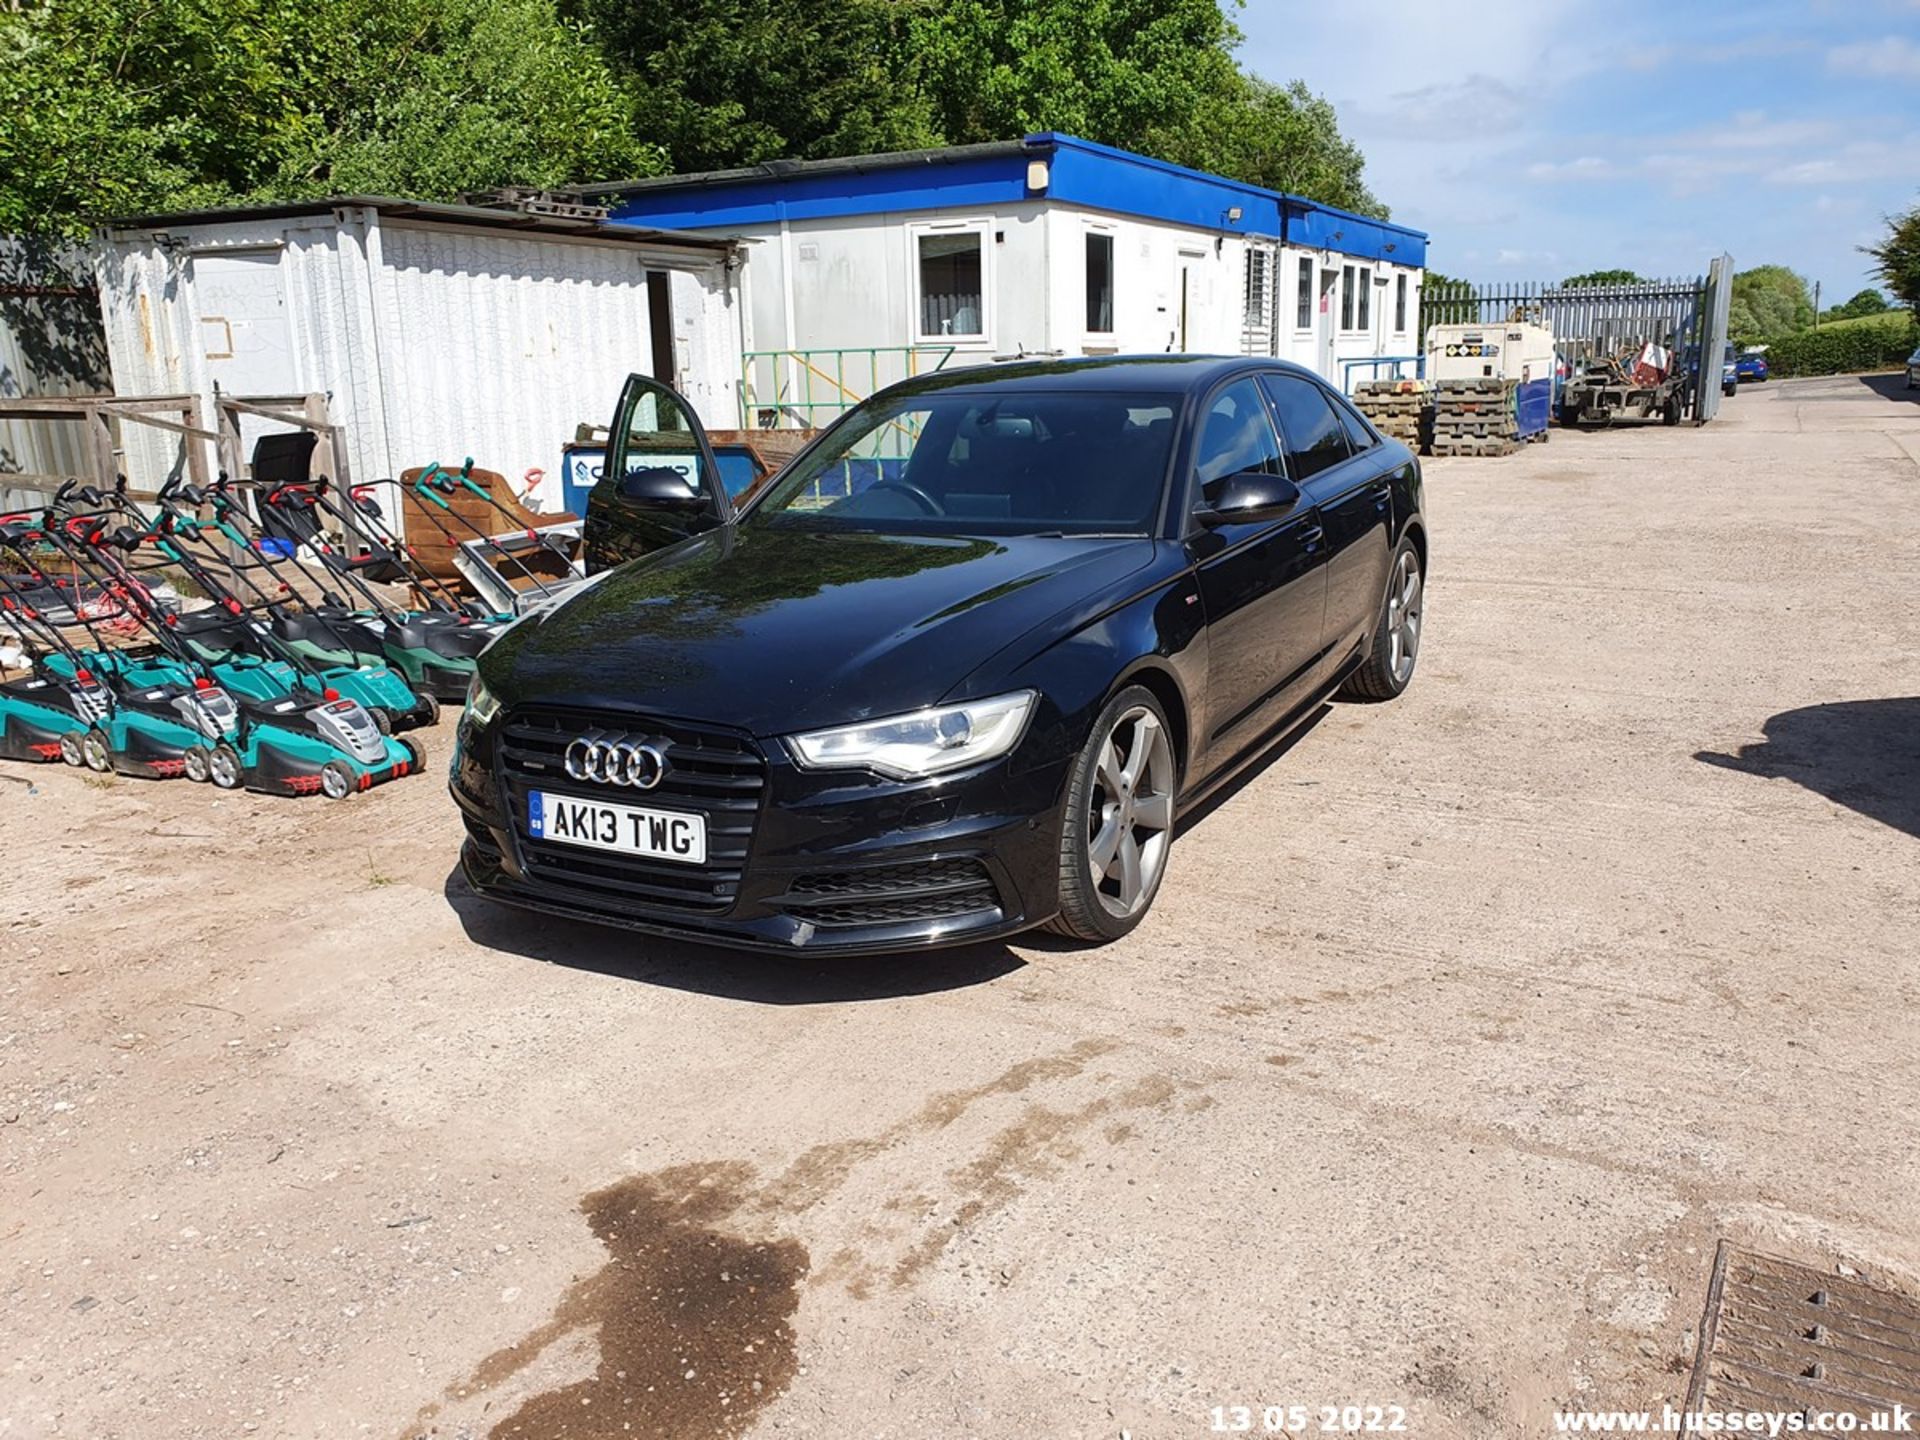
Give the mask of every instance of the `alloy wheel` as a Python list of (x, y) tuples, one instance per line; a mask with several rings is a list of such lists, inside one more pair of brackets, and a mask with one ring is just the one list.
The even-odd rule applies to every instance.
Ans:
[(1166, 860), (1174, 811), (1175, 766), (1170, 739), (1162, 722), (1145, 706), (1135, 706), (1118, 717), (1099, 753), (1089, 804), (1088, 824), (1088, 860), (1095, 892), (1104, 910), (1124, 919), (1138, 912), (1153, 895)]
[(1410, 548), (1400, 555), (1388, 593), (1387, 625), (1389, 645), (1389, 666), (1396, 685), (1404, 685), (1411, 676), (1417, 659), (1423, 611), (1423, 580), (1417, 556)]

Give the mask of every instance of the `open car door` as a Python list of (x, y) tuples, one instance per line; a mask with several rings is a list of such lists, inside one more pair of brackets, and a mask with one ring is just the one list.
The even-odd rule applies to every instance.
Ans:
[(672, 388), (636, 372), (625, 381), (613, 419), (602, 473), (589, 494), (583, 536), (584, 561), (591, 574), (732, 521), (732, 505), (706, 431), (688, 401)]

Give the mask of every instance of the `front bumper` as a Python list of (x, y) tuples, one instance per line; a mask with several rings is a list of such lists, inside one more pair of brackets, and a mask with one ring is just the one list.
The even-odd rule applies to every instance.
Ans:
[[(651, 933), (729, 946), (793, 953), (869, 954), (942, 947), (1008, 935), (1043, 922), (1056, 913), (1057, 816), (1068, 763), (1015, 756), (942, 780), (902, 783), (859, 772), (813, 772), (796, 767), (780, 746), (706, 727), (636, 718), (519, 712), (478, 731), (462, 718), (449, 786), (466, 824), (461, 870), (476, 893), (516, 906)], [(707, 814), (711, 860), (702, 867), (635, 861), (535, 840), (526, 833), (526, 794), (530, 789)], [(570, 780), (555, 760), (564, 738), (595, 722), (669, 739), (669, 778), (647, 793)]]

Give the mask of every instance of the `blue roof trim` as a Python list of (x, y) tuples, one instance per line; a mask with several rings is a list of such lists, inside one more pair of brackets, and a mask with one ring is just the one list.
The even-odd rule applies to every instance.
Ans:
[[(1027, 136), (1020, 151), (959, 155), (937, 162), (807, 170), (804, 162), (784, 173), (689, 179), (686, 185), (656, 182), (625, 194), (610, 195), (613, 222), (685, 230), (721, 230), (790, 220), (831, 218), (1008, 204), (1043, 199), (1225, 234), (1274, 236), (1294, 245), (1418, 267), (1425, 264), (1426, 236), (1418, 231), (1074, 137), (1048, 132)], [(1027, 190), (1027, 161), (1039, 158), (1051, 161), (1046, 192)]]
[[(1035, 198), (1026, 188), (1025, 160), (989, 155), (956, 163), (917, 168), (811, 174), (804, 172), (645, 191), (612, 198), (610, 219), (619, 223), (642, 223), (660, 228), (711, 229), (801, 219), (824, 218), (1009, 203)], [(668, 214), (679, 218), (671, 227), (659, 218)]]
[[(1211, 230), (1223, 234), (1250, 234), (1278, 238), (1282, 235), (1281, 196), (1255, 186), (1065, 135), (1042, 133), (1026, 137), (1030, 149), (1053, 151), (1048, 197), (1056, 201)], [(1238, 219), (1229, 218), (1235, 208), (1241, 212)]]
[(1424, 268), (1428, 236), (1419, 231), (1295, 197), (1286, 197), (1282, 203), (1287, 216), (1285, 232), (1288, 243), (1302, 248), (1327, 249), (1350, 255)]

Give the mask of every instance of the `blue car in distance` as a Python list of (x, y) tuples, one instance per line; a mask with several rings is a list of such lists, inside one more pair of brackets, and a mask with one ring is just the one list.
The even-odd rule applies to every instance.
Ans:
[(1755, 350), (1741, 353), (1735, 361), (1735, 371), (1738, 382), (1764, 382), (1770, 377), (1769, 365), (1763, 352)]

